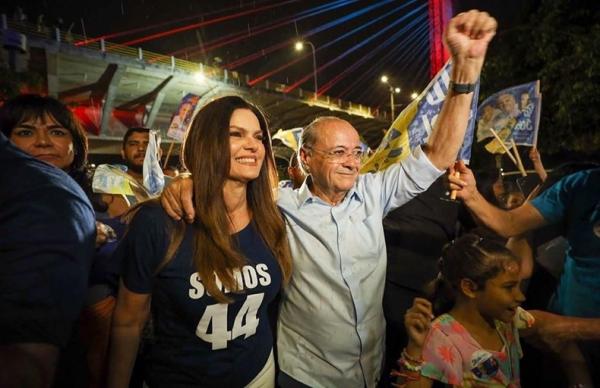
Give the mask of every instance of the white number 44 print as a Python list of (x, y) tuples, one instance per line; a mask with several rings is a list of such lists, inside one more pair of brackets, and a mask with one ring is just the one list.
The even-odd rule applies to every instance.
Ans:
[[(240, 309), (235, 319), (231, 330), (227, 330), (227, 320), (228, 304), (216, 304), (207, 306), (204, 313), (197, 326), (196, 331), (196, 335), (203, 340), (212, 344), (212, 350), (224, 349), (227, 348), (227, 342), (243, 335), (245, 339), (255, 334), (258, 326), (259, 320), (257, 317), (257, 312), (264, 298), (264, 293), (248, 295), (246, 300)], [(208, 328), (212, 321), (212, 332), (208, 334)]]

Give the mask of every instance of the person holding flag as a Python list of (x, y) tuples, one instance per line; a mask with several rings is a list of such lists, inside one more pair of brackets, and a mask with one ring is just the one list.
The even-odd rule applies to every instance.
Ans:
[[(281, 371), (278, 382), (280, 387), (375, 387), (379, 383), (384, 351), (385, 323), (382, 308), (383, 283), (385, 279), (386, 255), (382, 219), (388, 212), (404, 204), (424, 190), (455, 162), (468, 125), (475, 88), (489, 43), (495, 34), (496, 21), (486, 13), (474, 10), (457, 15), (449, 23), (443, 36), (452, 54), (449, 91), (425, 144), (417, 146), (404, 162), (391, 165), (386, 171), (359, 175), (362, 153), (358, 132), (347, 121), (334, 117), (319, 117), (304, 128), (299, 151), (301, 164), (309, 176), (298, 190), (279, 189), (278, 205), (286, 218), (289, 241), (295, 268), (289, 283), (283, 291), (278, 324), (278, 358)], [(168, 214), (177, 219), (195, 220), (191, 179), (178, 179), (163, 191), (162, 203)]]
[(102, 164), (97, 167), (94, 174), (93, 187), (94, 192), (99, 194), (107, 207), (106, 213), (101, 218), (112, 218), (122, 216), (129, 208), (137, 203), (158, 195), (164, 185), (164, 176), (158, 161), (162, 155), (159, 136), (157, 131), (142, 127), (134, 127), (128, 129), (123, 138), (121, 153), (124, 165), (114, 165)]
[[(383, 221), (388, 262), (386, 272), (383, 302), (383, 308), (386, 321), (386, 354), (382, 380), (387, 380), (408, 341), (404, 324), (404, 314), (411, 306), (414, 298), (422, 296), (424, 287), (438, 275), (437, 262), (441, 254), (443, 246), (455, 238), (459, 229), (459, 224), (472, 222), (462, 207), (460, 202), (449, 200), (447, 196), (446, 177), (441, 176), (427, 189), (404, 205), (390, 212)], [(364, 173), (382, 170), (407, 158), (411, 150), (426, 142), (442, 108), (444, 99), (450, 88), (452, 62), (448, 61), (419, 96), (400, 114), (386, 134), (382, 143), (362, 167)], [(468, 162), (470, 158), (478, 99), (479, 83), (474, 88), (470, 114), (464, 139), (458, 158)]]

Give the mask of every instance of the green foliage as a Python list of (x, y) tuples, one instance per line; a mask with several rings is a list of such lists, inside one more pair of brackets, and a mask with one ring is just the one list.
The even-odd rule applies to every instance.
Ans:
[(541, 81), (542, 103), (542, 114), (540, 122), (539, 148), (546, 153), (573, 151), (592, 154), (600, 150), (600, 8), (591, 1), (541, 0), (517, 27), (499, 32), (492, 45), (482, 76), (481, 100), (504, 88), (538, 79)]

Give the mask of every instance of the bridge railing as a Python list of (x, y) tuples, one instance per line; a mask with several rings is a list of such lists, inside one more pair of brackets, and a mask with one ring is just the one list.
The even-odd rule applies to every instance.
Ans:
[[(3, 34), (7, 29), (21, 33), (30, 38), (48, 41), (54, 43), (67, 44), (85, 49), (109, 53), (131, 58), (135, 58), (148, 64), (163, 66), (193, 74), (200, 71), (207, 77), (244, 87), (248, 87), (249, 76), (244, 74), (211, 66), (142, 49), (107, 41), (102, 37), (90, 38), (54, 27), (9, 19), (3, 13), (1, 21), (0, 30)], [(298, 88), (287, 94), (305, 101), (309, 104), (317, 105), (333, 110), (341, 110), (348, 113), (369, 118), (377, 118), (384, 121), (389, 120), (385, 111), (376, 110), (364, 105), (326, 96), (319, 96), (315, 100), (313, 92)], [(273, 92), (283, 93), (287, 85), (266, 80), (254, 86)]]

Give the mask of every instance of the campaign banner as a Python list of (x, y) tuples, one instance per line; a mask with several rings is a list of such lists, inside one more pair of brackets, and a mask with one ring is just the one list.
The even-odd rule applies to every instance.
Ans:
[(172, 139), (182, 142), (191, 123), (194, 112), (198, 104), (200, 96), (189, 93), (182, 100), (175, 115), (174, 115), (167, 131), (167, 136)]
[(494, 130), (500, 139), (504, 142), (506, 147), (510, 148), (512, 139), (518, 145), (535, 146), (537, 142), (542, 99), (539, 90), (539, 80), (504, 89), (485, 99), (478, 109), (477, 126), (477, 142), (481, 142), (487, 139), (492, 139), (484, 146), (490, 153), (505, 153), (504, 148), (494, 136), (490, 128)]
[[(414, 148), (426, 142), (436, 121), (449, 89), (450, 74), (452, 64), (449, 60), (417, 98), (410, 103), (396, 118), (384, 136), (383, 140), (373, 154), (363, 165), (361, 169), (362, 173), (384, 170), (392, 164), (404, 160)], [(464, 140), (457, 158), (468, 163), (471, 155), (471, 149), (474, 133), (479, 87), (478, 81), (474, 93), (468, 122)]]

